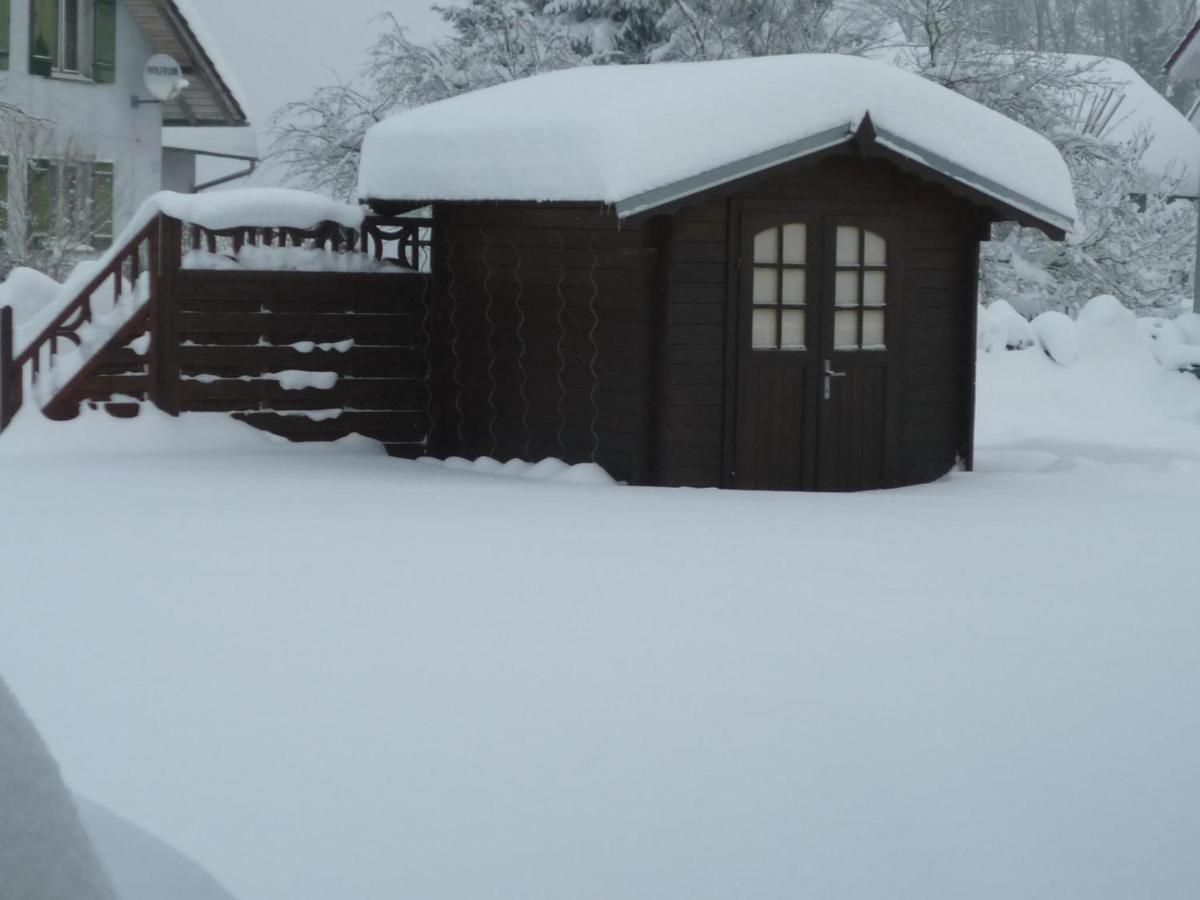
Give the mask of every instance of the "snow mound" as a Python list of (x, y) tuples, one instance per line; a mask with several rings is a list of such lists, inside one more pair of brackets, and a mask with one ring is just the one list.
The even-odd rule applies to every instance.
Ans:
[(1064, 366), (1070, 366), (1079, 358), (1079, 340), (1075, 322), (1062, 312), (1048, 311), (1036, 317), (1031, 324), (1032, 330), (1045, 353), (1055, 362)]
[(978, 384), (981, 414), (977, 423), (977, 444), (984, 449), (1017, 446), (1045, 448), (1056, 457), (1085, 457), (1110, 461), (1147, 459), (1147, 455), (1134, 448), (1149, 446), (1200, 461), (1200, 380), (1181, 370), (1200, 363), (1200, 347), (1182, 343), (1180, 326), (1167, 319), (1139, 319), (1113, 296), (1100, 296), (1087, 303), (1074, 322), (1060, 313), (1045, 313), (1032, 323), (1045, 354), (997, 352), (979, 357)]
[(1044, 312), (1030, 323), (1005, 300), (996, 301), (986, 308), (980, 307), (978, 345), (985, 354), (1001, 354), (1007, 350), (1023, 350), (1038, 345), (1053, 362), (1065, 367), (1074, 366), (1083, 356), (1117, 369), (1137, 368), (1148, 362), (1173, 370), (1189, 369), (1200, 364), (1200, 343), (1192, 340), (1200, 326), (1200, 316), (1187, 313), (1172, 320), (1160, 317), (1139, 317), (1111, 295), (1100, 295), (1089, 301), (1079, 312), (1075, 320), (1060, 312)]
[(1187, 312), (1177, 317), (1174, 321), (1184, 340), (1187, 344), (1200, 346), (1200, 314), (1192, 312)]
[(418, 460), (422, 464), (451, 470), (509, 477), (535, 481), (584, 485), (611, 486), (617, 483), (603, 468), (595, 464), (568, 464), (561, 460), (550, 458), (534, 463), (518, 460), (502, 462), (489, 457), (481, 457), (475, 460), (469, 460), (459, 457), (451, 457), (445, 460), (426, 457)]
[(1137, 316), (1130, 310), (1115, 296), (1106, 294), (1097, 296), (1088, 301), (1080, 310), (1076, 317), (1077, 323), (1082, 326), (1114, 326), (1125, 323), (1131, 323)]
[(113, 889), (83, 827), (57, 765), (41, 737), (5, 683), (0, 678), (0, 897), (13, 900), (117, 900)]
[(1030, 323), (1007, 301), (998, 300), (987, 307), (981, 318), (981, 348), (986, 352), (991, 353), (1006, 350), (1021, 350), (1036, 346), (1037, 337)]
[(75, 801), (83, 825), (121, 900), (235, 900), (232, 894), (201, 866), (178, 850), (108, 809), (76, 794)]
[(0, 285), (0, 308), (10, 305), (13, 309), (14, 323), (18, 330), (36, 316), (38, 312), (52, 302), (60, 289), (59, 283), (34, 269), (19, 267), (12, 270), (7, 277)]
[(349, 228), (358, 228), (363, 222), (365, 211), (361, 206), (344, 204), (310, 192), (285, 188), (245, 188), (212, 193), (191, 195), (165, 191), (152, 195), (143, 205), (135, 218), (147, 222), (159, 211), (171, 217), (212, 230), (220, 230), (240, 226), (277, 227), (310, 229), (325, 221), (332, 221)]
[(919, 76), (876, 61), (842, 55), (812, 54), (694, 63), (583, 67), (522, 79), (400, 113), (372, 127), (363, 144), (358, 193), (364, 199), (574, 201), (611, 203), (637, 212), (640, 196), (670, 188), (681, 196), (698, 188), (684, 183), (703, 175), (714, 184), (754, 171), (845, 141), (869, 113), (884, 145), (912, 159), (951, 171), (961, 182), (1068, 228), (1077, 215), (1071, 177), (1060, 154), (1047, 139), (1003, 116)]
[(1166, 350), (1163, 355), (1162, 363), (1166, 368), (1185, 369), (1200, 368), (1200, 346), (1192, 345), (1177, 345)]
[(1137, 323), (1138, 334), (1150, 348), (1155, 358), (1160, 364), (1167, 365), (1174, 349), (1186, 344), (1184, 335), (1174, 321), (1159, 317), (1138, 318)]

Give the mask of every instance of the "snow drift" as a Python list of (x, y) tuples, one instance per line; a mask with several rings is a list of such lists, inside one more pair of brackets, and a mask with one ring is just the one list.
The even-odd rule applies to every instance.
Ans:
[(178, 850), (136, 825), (101, 805), (77, 795), (75, 800), (82, 823), (103, 865), (116, 889), (119, 900), (236, 900), (210, 873)]
[(74, 804), (56, 764), (41, 737), (5, 683), (0, 678), (0, 897), (15, 900), (118, 900), (112, 886), (82, 826)]

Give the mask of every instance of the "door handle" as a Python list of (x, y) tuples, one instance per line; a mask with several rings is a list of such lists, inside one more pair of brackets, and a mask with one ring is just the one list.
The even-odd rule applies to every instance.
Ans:
[(827, 359), (823, 361), (825, 365), (824, 378), (824, 398), (827, 402), (832, 396), (832, 380), (835, 378), (841, 378), (846, 377), (847, 373), (833, 370), (831, 360)]

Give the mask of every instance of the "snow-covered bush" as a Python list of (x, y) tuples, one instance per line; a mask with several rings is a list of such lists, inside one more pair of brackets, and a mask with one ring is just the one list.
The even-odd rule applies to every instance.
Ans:
[(1036, 317), (1031, 325), (1038, 342), (1048, 357), (1060, 365), (1071, 366), (1079, 357), (1079, 338), (1075, 323), (1068, 315), (1055, 311), (1047, 311)]
[(1153, 316), (1139, 317), (1113, 295), (1098, 295), (1082, 306), (1074, 319), (1060, 312), (1046, 311), (1029, 322), (1006, 301), (998, 301), (980, 310), (978, 340), (979, 348), (988, 355), (1038, 347), (1051, 360), (1063, 367), (1071, 367), (1083, 357), (1114, 362), (1140, 359), (1170, 369), (1189, 369), (1200, 364), (1200, 316), (1190, 313), (1171, 319)]
[(1006, 224), (995, 229), (994, 240), (983, 246), (981, 292), (985, 301), (1004, 299), (1030, 317), (1048, 309), (1074, 313), (1089, 297), (1112, 293), (1137, 311), (1175, 310), (1191, 295), (1196, 243), (1196, 211), (1192, 201), (1173, 199), (1180, 179), (1167, 177), (1146, 194), (1143, 161), (1148, 137), (1117, 145), (1059, 134), (1057, 142), (1073, 174), (1079, 213), (1076, 231), (1059, 244), (1036, 231)]
[(1001, 300), (993, 303), (984, 310), (980, 319), (980, 348), (987, 352), (997, 352), (1005, 350), (1020, 350), (1035, 346), (1038, 341), (1029, 322), (1022, 316), (1006, 301)]

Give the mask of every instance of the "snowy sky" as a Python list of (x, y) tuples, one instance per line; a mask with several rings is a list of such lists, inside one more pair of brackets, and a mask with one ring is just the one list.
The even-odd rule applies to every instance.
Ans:
[(303, 0), (194, 0), (194, 5), (214, 35), (248, 97), (251, 118), (262, 131), (271, 113), (283, 103), (305, 96), (314, 86), (331, 81), (333, 71), (346, 78), (355, 72), (380, 25), (371, 19), (390, 11), (408, 27), (413, 38), (424, 39), (439, 33), (445, 28), (439, 16), (429, 8), (432, 0), (339, 0), (335, 3)]

